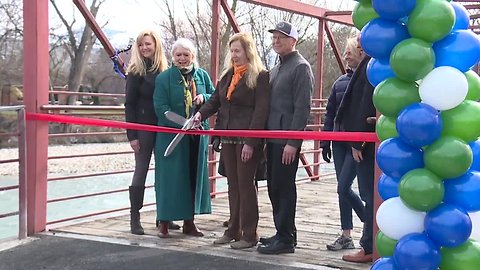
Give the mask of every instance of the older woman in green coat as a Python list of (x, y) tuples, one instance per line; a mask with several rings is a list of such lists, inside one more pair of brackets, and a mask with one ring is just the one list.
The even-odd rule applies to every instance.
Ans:
[[(158, 133), (155, 148), (155, 185), (157, 208), (157, 221), (159, 221), (158, 236), (162, 238), (169, 237), (168, 226), (169, 221), (184, 220), (183, 229), (184, 234), (195, 236), (203, 236), (194, 223), (194, 215), (211, 213), (210, 189), (207, 166), (208, 148), (208, 137), (185, 135), (169, 156), (164, 157), (164, 152), (176, 134)], [(210, 77), (206, 71), (196, 66), (196, 49), (190, 40), (181, 38), (174, 43), (172, 50), (173, 66), (158, 75), (155, 81), (154, 104), (159, 126), (180, 128), (180, 126), (168, 120), (163, 114), (167, 111), (171, 111), (188, 118), (194, 115), (193, 108), (202, 104), (209, 99), (214, 90)], [(209, 129), (208, 122), (203, 122), (203, 129)]]

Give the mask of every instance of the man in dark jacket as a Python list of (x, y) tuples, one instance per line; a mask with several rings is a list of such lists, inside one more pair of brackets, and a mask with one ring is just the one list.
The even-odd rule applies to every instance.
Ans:
[[(270, 74), (270, 82), (271, 88), (269, 117), (267, 123), (267, 130), (291, 130), (304, 131), (310, 114), (311, 94), (313, 90), (313, 75), (309, 62), (294, 49), (298, 38), (298, 33), (295, 27), (287, 22), (279, 22), (274, 29), (268, 31), (272, 34), (273, 48), (280, 57), (280, 63), (273, 68)], [(262, 244), (258, 248), (258, 252), (268, 254), (293, 253), (295, 248), (296, 236), (295, 222), (296, 202), (297, 198), (295, 180), (297, 171), (302, 140), (287, 140), (273, 139), (267, 141), (267, 181), (269, 197), (272, 205), (276, 233), (273, 237), (259, 238)]]
[[(336, 116), (335, 121), (335, 125), (339, 131), (356, 132), (375, 132), (375, 125), (366, 120), (377, 115), (372, 99), (374, 88), (367, 79), (366, 70), (370, 57), (366, 55), (352, 76)], [(346, 261), (363, 263), (372, 261), (373, 245), (373, 218), (374, 176), (375, 148), (374, 143), (350, 142), (351, 150), (355, 165), (358, 182), (360, 197), (365, 202), (364, 223), (362, 237), (360, 241), (362, 248), (359, 252), (351, 255), (344, 255), (342, 259)]]

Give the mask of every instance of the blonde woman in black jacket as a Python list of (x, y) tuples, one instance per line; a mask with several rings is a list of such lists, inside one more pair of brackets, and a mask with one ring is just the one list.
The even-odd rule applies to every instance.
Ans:
[[(157, 125), (157, 119), (153, 105), (153, 97), (155, 77), (161, 72), (167, 69), (168, 65), (159, 34), (150, 30), (143, 30), (137, 37), (133, 47), (132, 54), (127, 70), (125, 114), (127, 122), (153, 125)], [(131, 208), (131, 214), (130, 225), (132, 234), (143, 235), (144, 230), (140, 222), (140, 215), (139, 210), (143, 207), (143, 203), (146, 177), (148, 172), (152, 153), (155, 145), (156, 133), (137, 130), (127, 130), (127, 137), (135, 154), (135, 168), (131, 185), (129, 188), (129, 193)], [(171, 224), (172, 229), (179, 229), (179, 225)]]

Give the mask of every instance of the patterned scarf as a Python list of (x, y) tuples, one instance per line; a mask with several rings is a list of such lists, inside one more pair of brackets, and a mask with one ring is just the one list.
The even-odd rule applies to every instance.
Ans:
[(234, 91), (236, 86), (240, 80), (246, 72), (248, 68), (248, 65), (246, 64), (244, 65), (239, 66), (235, 65), (234, 68), (234, 73), (231, 81), (227, 91), (227, 100), (231, 101), (231, 97)]
[(196, 95), (196, 87), (195, 82), (193, 79), (193, 66), (192, 64), (190, 68), (180, 69), (180, 70), (182, 74), (182, 82), (184, 86), (184, 97), (185, 109), (186, 117), (188, 118), (190, 117), (191, 109), (193, 104), (193, 100)]

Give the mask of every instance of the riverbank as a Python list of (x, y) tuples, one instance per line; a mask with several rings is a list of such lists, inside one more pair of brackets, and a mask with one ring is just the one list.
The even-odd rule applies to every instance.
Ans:
[[(125, 170), (134, 169), (134, 158), (133, 153), (117, 155), (99, 156), (49, 160), (48, 165), (48, 174), (75, 174), (87, 172), (102, 172), (116, 170)], [(127, 141), (122, 143), (105, 143), (83, 144), (59, 145), (52, 145), (48, 147), (48, 157), (63, 156), (85, 154), (92, 154), (131, 151), (130, 145)], [(18, 175), (18, 163), (9, 163), (5, 164), (0, 164), (0, 176), (9, 176)], [(18, 158), (18, 148), (8, 148), (6, 149), (0, 149), (0, 160), (13, 159)], [(151, 163), (153, 166), (153, 157)]]

